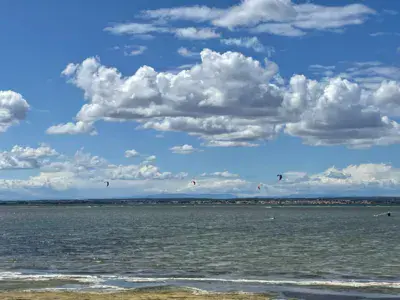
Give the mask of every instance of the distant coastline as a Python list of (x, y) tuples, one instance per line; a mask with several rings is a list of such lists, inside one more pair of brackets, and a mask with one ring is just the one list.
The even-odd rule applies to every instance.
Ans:
[(400, 205), (400, 197), (333, 197), (325, 198), (321, 197), (317, 198), (239, 198), (225, 199), (203, 198), (190, 197), (184, 198), (147, 198), (142, 198), (108, 199), (67, 199), (37, 200), (8, 200), (0, 201), (0, 206), (9, 205), (147, 205), (151, 204), (176, 205), (188, 204), (191, 205), (260, 205), (283, 206), (372, 206), (395, 206)]

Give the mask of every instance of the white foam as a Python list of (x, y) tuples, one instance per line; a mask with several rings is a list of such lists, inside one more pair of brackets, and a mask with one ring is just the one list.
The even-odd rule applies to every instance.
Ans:
[(204, 295), (214, 293), (216, 292), (212, 292), (204, 290), (199, 288), (192, 287), (188, 287), (184, 286), (186, 287), (181, 287), (183, 288), (190, 291), (194, 294), (197, 295)]
[(98, 276), (86, 275), (81, 275), (47, 274), (25, 274), (18, 272), (0, 272), (0, 281), (13, 280), (39, 281), (54, 280), (75, 280), (84, 283), (99, 283), (104, 280)]
[(329, 280), (268, 280), (246, 279), (232, 279), (210, 278), (153, 278), (133, 277), (124, 278), (125, 281), (132, 282), (159, 282), (182, 281), (213, 282), (239, 283), (256, 284), (279, 285), (289, 285), (312, 286), (331, 286), (354, 287), (379, 287), (396, 288), (400, 288), (400, 281), (392, 282), (370, 281), (351, 281)]
[(121, 287), (110, 285), (104, 285), (97, 284), (87, 287), (78, 287), (80, 288), (74, 287), (61, 287), (47, 288), (27, 289), (23, 291), (28, 292), (33, 292), (31, 291), (38, 292), (51, 292), (64, 291), (85, 292), (91, 291), (95, 292), (98, 291), (105, 292), (109, 292), (111, 293), (117, 291), (123, 291), (128, 289), (126, 289)]
[(212, 278), (198, 278), (176, 277), (164, 277), (160, 278), (156, 277), (136, 277), (112, 275), (92, 275), (46, 274), (25, 274), (17, 272), (0, 272), (0, 281), (15, 280), (37, 281), (52, 280), (76, 280), (77, 282), (90, 284), (89, 288), (96, 287), (112, 287), (110, 286), (102, 285), (105, 281), (112, 280), (117, 280), (134, 283), (146, 283), (191, 282), (209, 282), (232, 283), (248, 284), (269, 285), (284, 285), (307, 286), (326, 286), (349, 287), (379, 287), (400, 289), (400, 281), (366, 281), (344, 280), (274, 280), (252, 279), (234, 279)]

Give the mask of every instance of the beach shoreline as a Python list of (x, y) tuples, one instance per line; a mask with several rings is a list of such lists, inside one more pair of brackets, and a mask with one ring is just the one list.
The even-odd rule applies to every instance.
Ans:
[(240, 293), (226, 293), (187, 291), (178, 290), (172, 291), (165, 291), (137, 290), (135, 291), (107, 292), (92, 292), (48, 291), (9, 291), (0, 292), (0, 298), (4, 300), (55, 300), (73, 300), (77, 299), (94, 300), (107, 300), (111, 299), (126, 300), (161, 300), (168, 299), (191, 300), (199, 300), (203, 299), (218, 300), (228, 299), (233, 300), (268, 300), (272, 299), (270, 295), (264, 294)]

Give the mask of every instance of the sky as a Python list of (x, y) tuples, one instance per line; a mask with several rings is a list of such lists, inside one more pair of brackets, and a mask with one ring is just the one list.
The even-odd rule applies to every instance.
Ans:
[[(0, 35), (2, 39), (0, 56), (0, 199), (97, 198), (140, 196), (168, 193), (203, 194), (224, 194), (271, 197), (305, 195), (400, 195), (400, 185), (400, 1), (356, 0), (295, 1), (287, 0), (222, 0), (217, 2), (208, 0), (142, 1), (71, 0), (67, 2), (6, 0), (0, 2)], [(284, 175), (279, 182), (277, 174)]]

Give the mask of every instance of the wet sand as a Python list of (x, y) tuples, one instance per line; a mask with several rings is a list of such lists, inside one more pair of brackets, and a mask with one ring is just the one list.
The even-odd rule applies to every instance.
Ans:
[(75, 299), (82, 300), (130, 300), (164, 300), (168, 299), (183, 300), (231, 300), (267, 300), (271, 298), (267, 295), (263, 295), (226, 293), (208, 293), (204, 294), (200, 293), (193, 293), (185, 291), (167, 291), (163, 292), (157, 291), (131, 291), (127, 292), (107, 293), (70, 292), (4, 292), (0, 293), (0, 298), (4, 300), (77, 300)]

